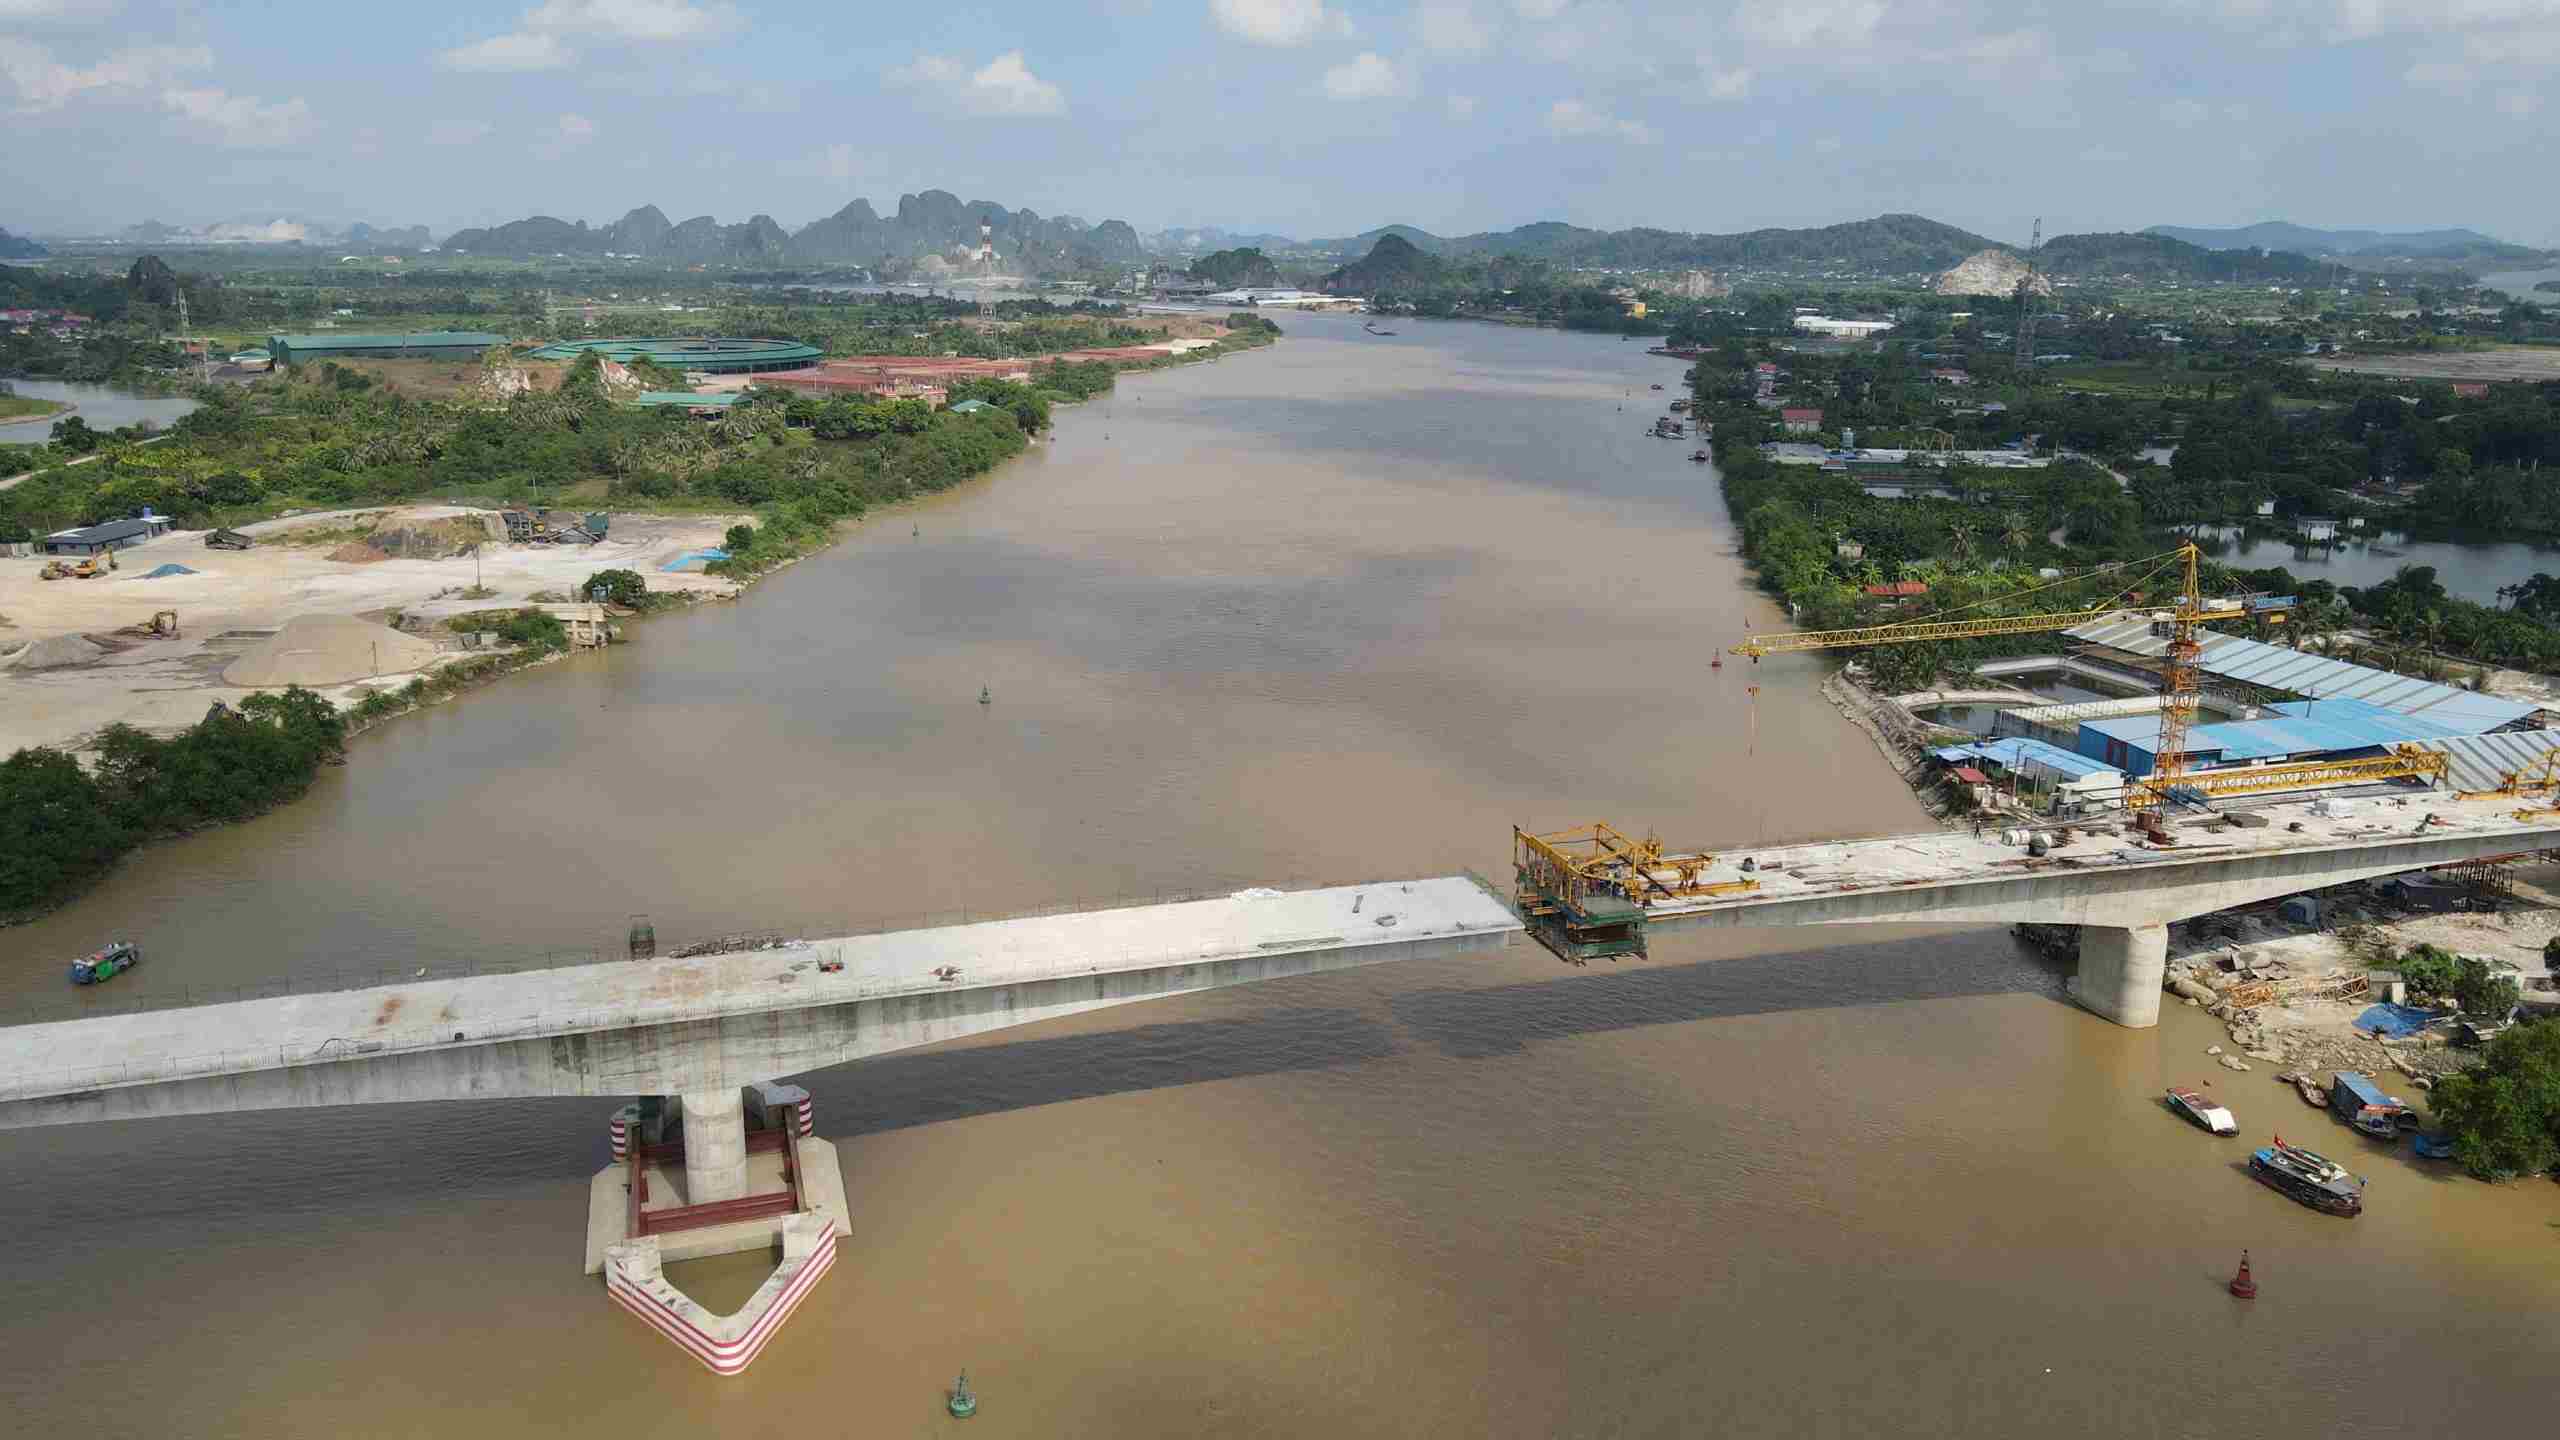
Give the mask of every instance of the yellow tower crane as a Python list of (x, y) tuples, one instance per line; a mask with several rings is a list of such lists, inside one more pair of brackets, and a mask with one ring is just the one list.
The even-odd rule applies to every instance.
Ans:
[[(2167, 645), (2161, 668), (2161, 726), (2153, 772), (2126, 787), (2127, 809), (2156, 810), (2175, 792), (2198, 796), (2259, 793), (2325, 784), (2362, 783), (2403, 778), (2439, 779), (2450, 764), (2443, 753), (2405, 744), (2380, 757), (2191, 772), (2186, 742), (2198, 706), (2200, 645), (2197, 624), (2246, 616), (2248, 607), (2237, 601), (2208, 602), (2200, 594), (2197, 547), (2188, 542), (2165, 554), (2127, 563), (2121, 571), (2150, 565), (2134, 585), (2174, 565), (2179, 574), (2179, 592), (2166, 611)], [(2089, 609), (2037, 614), (1932, 620), (1834, 630), (1750, 636), (1732, 650), (1756, 661), (1769, 654), (2061, 631), (2099, 620), (2123, 607), (2114, 599)], [(2278, 611), (2268, 618), (2280, 624), (2286, 617)]]

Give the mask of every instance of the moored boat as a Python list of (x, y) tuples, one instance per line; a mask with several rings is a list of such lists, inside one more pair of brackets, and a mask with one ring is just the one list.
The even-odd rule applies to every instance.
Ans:
[(2218, 1135), (2234, 1135), (2238, 1129), (2236, 1119), (2229, 1110), (2193, 1089), (2171, 1086), (2166, 1092), (2165, 1103), (2170, 1109), (2211, 1133)]
[(136, 966), (140, 957), (138, 946), (128, 942), (117, 941), (87, 956), (73, 960), (69, 967), (69, 978), (74, 985), (89, 985), (103, 982)]
[(2249, 1163), (2251, 1176), (2302, 1204), (2329, 1214), (2352, 1218), (2361, 1212), (2364, 1181), (2333, 1161), (2307, 1149), (2287, 1145), (2278, 1135), (2270, 1146), (2254, 1150)]

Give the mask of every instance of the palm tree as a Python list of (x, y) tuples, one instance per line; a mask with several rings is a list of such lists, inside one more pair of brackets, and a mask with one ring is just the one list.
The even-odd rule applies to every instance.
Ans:
[(2012, 550), (2021, 552), (2033, 542), (2034, 534), (2025, 515), (2016, 509), (2004, 513), (2002, 520), (2002, 540)]
[(1969, 561), (1972, 549), (1972, 527), (1968, 522), (1956, 521), (1949, 524), (1948, 531), (1950, 547), (1959, 563)]

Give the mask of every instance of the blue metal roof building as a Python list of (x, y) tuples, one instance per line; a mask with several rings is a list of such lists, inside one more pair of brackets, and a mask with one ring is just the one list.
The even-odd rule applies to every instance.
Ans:
[[(2323, 708), (2334, 698), (2359, 700), (2450, 727), (2454, 734), (2476, 734), (2527, 726), (2539, 707), (2529, 702), (2510, 700), (2217, 632), (2199, 631), (2198, 669), (2215, 678), (2316, 698)], [(2070, 640), (2155, 660), (2166, 653), (2168, 638), (2155, 632), (2146, 612), (2129, 611), (2064, 632)]]
[(2077, 781), (2093, 775), (2112, 773), (2118, 768), (2029, 737), (2010, 737), (1939, 748), (1932, 752), (1936, 758), (1953, 765), (1979, 759), (2011, 770), (2037, 768), (2052, 771), (2066, 781)]
[[(2474, 733), (2454, 726), (2452, 716), (2437, 718), (2404, 713), (2351, 698), (2277, 703), (2264, 718), (2194, 726), (2188, 733), (2185, 753), (2191, 762), (2210, 765), (2246, 761), (2378, 753), (2395, 745), (2448, 739)], [(2074, 747), (2081, 755), (2116, 766), (2135, 778), (2156, 769), (2160, 719), (2155, 715), (2093, 719), (2082, 724)]]

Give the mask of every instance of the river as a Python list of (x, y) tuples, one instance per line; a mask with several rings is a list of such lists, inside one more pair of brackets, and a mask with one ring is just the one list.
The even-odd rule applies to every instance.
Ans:
[[(200, 406), (198, 401), (185, 397), (149, 396), (107, 385), (14, 377), (5, 381), (11, 392), (21, 397), (71, 402), (78, 407), (76, 412), (93, 429), (104, 431), (143, 422), (161, 426), (171, 425)], [(37, 443), (49, 437), (50, 421), (41, 421), (0, 428), (0, 442)]]
[[(808, 1076), (844, 1163), (856, 1227), (837, 1267), (745, 1380), (717, 1381), (611, 1305), (576, 1263), (612, 1100), (458, 1103), (16, 1132), (0, 1151), (0, 1392), (22, 1433), (287, 1437), (949, 1433), (940, 1388), (968, 1368), (982, 1435), (2410, 1435), (2546, 1417), (2560, 1202), (2549, 1184), (2486, 1188), (2366, 1147), (2259, 1075), (2226, 1075), (2202, 1054), (2220, 1030), (2182, 1007), (2151, 1032), (2116, 1029), (2064, 1003), (2061, 973), (1993, 930), (1663, 931), (1651, 962), (1571, 970), (1524, 941), (1497, 958), (1398, 965), (1135, 1006)], [(1775, 617), (1747, 588), (1708, 469), (1641, 433), (1682, 367), (1606, 337), (1412, 320), (1370, 339), (1354, 317), (1291, 316), (1276, 348), (1127, 382), (999, 474), (871, 522), (732, 605), (646, 621), (633, 644), (543, 669), (371, 732), (299, 805), (143, 852), (81, 905), (8, 935), (5, 997), (58, 1004), (63, 956), (117, 934), (151, 947), (136, 988), (617, 944), (641, 911), (664, 939), (1200, 886), (1504, 869), (1510, 826), (1610, 822), (1725, 846), (1919, 827), (1920, 810), (1799, 659), (1709, 668), (1712, 649)], [(2167, 1116), (2161, 1086), (2219, 1079), (2246, 1126), (2346, 1153), (2375, 1179), (2364, 1219), (2322, 1218), (2246, 1180), (2242, 1151)], [(2249, 1245), (2263, 1297), (2244, 1307), (2220, 1286)]]
[(2402, 566), (2431, 566), (2450, 595), (2485, 605), (2503, 606), (2498, 590), (2541, 573), (2560, 574), (2560, 545), (2512, 540), (2484, 541), (2417, 539), (2393, 530), (2308, 547), (2267, 536), (2250, 537), (2241, 526), (2204, 527), (2199, 536), (2220, 544), (2206, 543), (2206, 553), (2225, 566), (2247, 569), (2285, 568), (2299, 580), (2325, 579), (2340, 587), (2367, 587), (2392, 578)]

